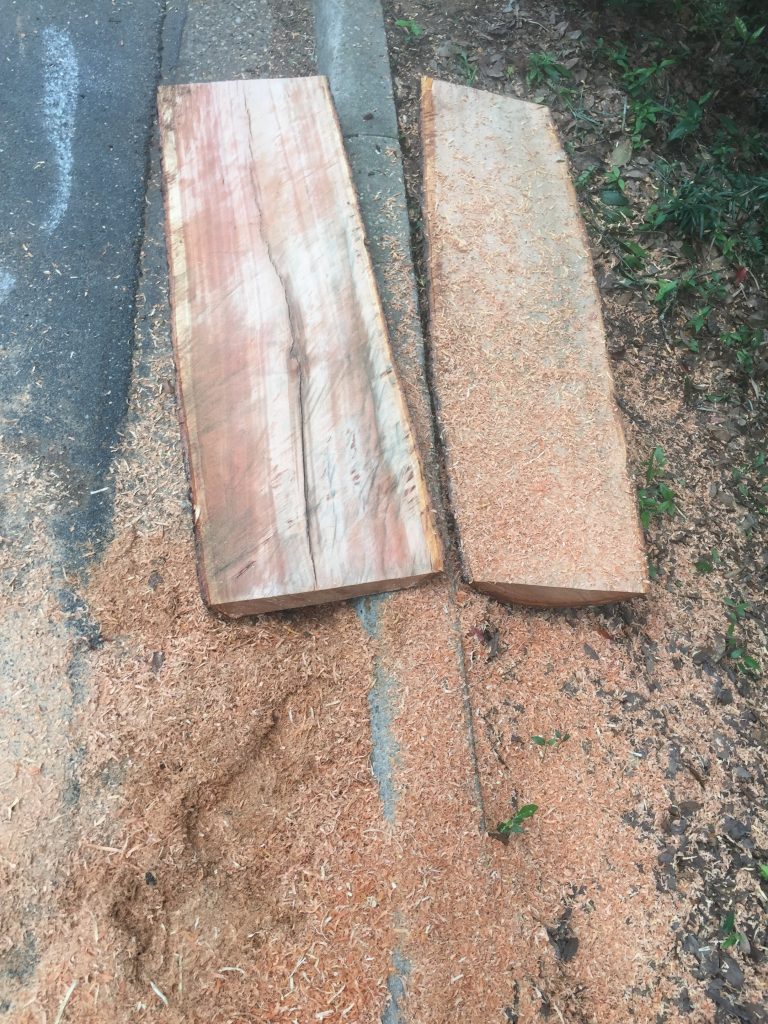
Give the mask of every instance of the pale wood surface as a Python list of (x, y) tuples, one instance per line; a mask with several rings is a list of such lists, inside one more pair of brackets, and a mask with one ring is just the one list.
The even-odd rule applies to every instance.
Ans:
[(182, 420), (193, 493), (200, 574), (204, 596), (212, 607), (233, 615), (293, 607), (406, 586), (441, 569), (442, 558), (406, 408), (399, 387), (331, 97), (324, 77), (173, 86), (159, 90), (174, 335)]
[(627, 472), (625, 442), (614, 399), (600, 305), (587, 244), (565, 158), (547, 108), (425, 78), (422, 84), (422, 124), (425, 215), (429, 257), (432, 365), (441, 434), (445, 445), (450, 491), (466, 575), (476, 588), (499, 598), (533, 604), (570, 605), (599, 603), (646, 592), (646, 567), (633, 490)]

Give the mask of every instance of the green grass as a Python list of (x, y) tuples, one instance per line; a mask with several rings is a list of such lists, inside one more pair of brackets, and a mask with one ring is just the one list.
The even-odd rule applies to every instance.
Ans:
[(732, 467), (731, 478), (739, 503), (759, 517), (764, 517), (768, 512), (768, 467), (766, 463), (766, 450), (764, 449), (755, 454), (751, 461)]
[(726, 654), (737, 670), (750, 677), (759, 677), (763, 671), (759, 661), (747, 651), (745, 640), (737, 632), (743, 624), (748, 614), (753, 610), (749, 602), (733, 598), (725, 598), (724, 603), (727, 610), (726, 615), (728, 622), (726, 633)]
[(463, 76), (467, 85), (470, 86), (474, 85), (478, 73), (476, 65), (469, 57), (466, 51), (458, 51), (457, 56)]
[(651, 453), (646, 468), (646, 485), (638, 491), (638, 496), (640, 520), (644, 529), (648, 530), (654, 519), (674, 518), (678, 513), (677, 498), (669, 483), (669, 476), (666, 469), (666, 457), (661, 447), (655, 447)]
[(764, 330), (750, 327), (746, 325), (741, 325), (733, 331), (722, 333), (719, 338), (720, 343), (727, 352), (732, 355), (739, 370), (749, 377), (755, 372), (756, 360), (761, 350), (766, 351), (766, 339)]
[(563, 81), (572, 77), (570, 70), (558, 62), (550, 55), (544, 52), (535, 52), (528, 55), (528, 68), (526, 79), (529, 85), (534, 87), (542, 85), (552, 87), (560, 86)]
[[(768, 388), (759, 385), (768, 351), (762, 324), (747, 321), (749, 308), (744, 301), (764, 290), (768, 261), (768, 135), (766, 113), (768, 89), (768, 9), (756, 0), (611, 0), (603, 20), (603, 35), (584, 56), (588, 89), (592, 75), (606, 76), (619, 95), (608, 111), (596, 109), (590, 127), (574, 122), (572, 139), (583, 129), (588, 147), (597, 138), (613, 150), (604, 155), (608, 168), (601, 173), (598, 163), (582, 172), (575, 181), (589, 228), (602, 246), (616, 254), (614, 269), (622, 286), (643, 290), (653, 300), (667, 332), (696, 358), (695, 366), (711, 359), (726, 366), (730, 375), (723, 396), (728, 401), (743, 400), (764, 407)], [(527, 80), (533, 88), (545, 87), (566, 110), (573, 112), (573, 77), (560, 55), (554, 50), (529, 54)], [(638, 158), (646, 170), (643, 186), (628, 188), (627, 172), (638, 171)], [(624, 21), (613, 23), (610, 8), (624, 13)], [(710, 338), (710, 327), (725, 320), (725, 325)]]
[(701, 558), (694, 563), (696, 570), (703, 574), (708, 574), (714, 571), (721, 563), (721, 559), (718, 550), (713, 548), (708, 555)]
[[(694, 549), (689, 562), (725, 598), (726, 664), (745, 686), (762, 673), (765, 608), (754, 571), (735, 574), (744, 553), (734, 550), (732, 526), (752, 549), (759, 541), (768, 511), (768, 470), (765, 441), (768, 417), (768, 215), (768, 8), (763, 0), (604, 0), (598, 17), (602, 39), (584, 38), (580, 48), (565, 38), (527, 56), (526, 80), (532, 99), (545, 99), (559, 114), (569, 155), (579, 164), (574, 183), (587, 227), (611, 279), (609, 289), (634, 289), (630, 310), (654, 314), (659, 324), (638, 340), (637, 357), (664, 365), (663, 392), (673, 401), (678, 397), (706, 423), (723, 423), (734, 429), (727, 448), (713, 453), (732, 464), (715, 462), (713, 470), (737, 503), (711, 508), (718, 539)], [(638, 491), (639, 516), (649, 545), (649, 575), (655, 580), (664, 570), (670, 524), (688, 510), (661, 446), (651, 450)], [(691, 496), (691, 528), (703, 503)], [(556, 745), (543, 735), (535, 742), (543, 752)], [(684, 450), (675, 442), (675, 461), (684, 469)], [(658, 343), (658, 358), (648, 348)]]
[(687, 166), (676, 162), (659, 165), (660, 198), (647, 211), (643, 225), (646, 230), (674, 232), (690, 243), (709, 242), (734, 267), (744, 266), (764, 269), (768, 247), (768, 220), (764, 215), (765, 205), (768, 200), (768, 175), (744, 173), (717, 160), (713, 162), (711, 157), (699, 163), (691, 176)]

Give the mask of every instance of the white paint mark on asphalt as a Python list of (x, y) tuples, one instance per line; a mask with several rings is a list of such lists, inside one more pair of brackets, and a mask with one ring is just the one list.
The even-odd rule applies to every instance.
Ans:
[(0, 267), (0, 305), (7, 299), (14, 287), (16, 282), (15, 276), (8, 271)]
[(43, 40), (45, 48), (44, 68), (45, 74), (43, 108), (46, 130), (54, 151), (58, 172), (58, 180), (55, 186), (54, 201), (42, 229), (50, 234), (54, 231), (61, 221), (67, 209), (72, 187), (73, 161), (73, 141), (79, 72), (77, 59), (70, 35), (65, 31), (50, 27), (43, 31)]

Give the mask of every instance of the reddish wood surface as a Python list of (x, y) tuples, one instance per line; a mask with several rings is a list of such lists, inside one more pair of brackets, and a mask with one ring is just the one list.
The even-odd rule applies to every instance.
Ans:
[(231, 616), (294, 607), (407, 586), (441, 569), (442, 558), (406, 408), (398, 384), (341, 137), (325, 78), (183, 85), (159, 91), (174, 334), (182, 420), (192, 486), (200, 575), (206, 602)]
[(608, 602), (646, 592), (646, 566), (633, 489), (628, 476), (623, 432), (615, 404), (600, 305), (587, 244), (565, 158), (547, 108), (425, 78), (422, 88), (425, 217), (429, 252), (432, 367), (441, 434), (445, 445), (450, 491), (466, 576), (476, 588), (502, 600), (545, 605), (575, 605)]

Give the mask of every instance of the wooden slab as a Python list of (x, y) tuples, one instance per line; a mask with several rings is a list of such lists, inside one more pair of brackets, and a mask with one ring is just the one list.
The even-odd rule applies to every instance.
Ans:
[(202, 588), (207, 603), (226, 614), (239, 615), (295, 607), (408, 586), (442, 568), (440, 545), (433, 526), (422, 470), (395, 371), (346, 159), (326, 79), (221, 82), (159, 89), (174, 335), (182, 421), (190, 471)]
[(548, 111), (543, 107), (425, 78), (421, 86), (425, 216), (428, 242), (433, 376), (442, 436), (445, 444), (451, 498), (467, 577), (477, 589), (504, 600), (557, 606), (607, 602), (647, 592), (646, 567), (633, 490), (627, 472), (625, 444), (613, 394), (600, 306), (587, 243), (565, 157)]

